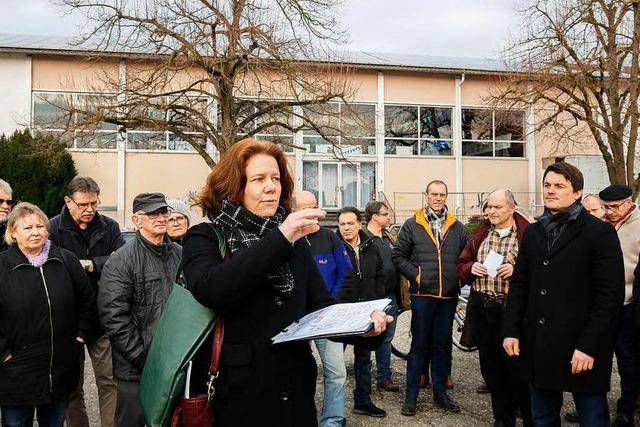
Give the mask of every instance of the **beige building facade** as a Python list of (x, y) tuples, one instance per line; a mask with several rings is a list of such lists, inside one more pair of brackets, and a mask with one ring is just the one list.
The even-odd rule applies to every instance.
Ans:
[[(514, 192), (522, 209), (533, 212), (539, 208), (540, 181), (543, 164), (558, 156), (542, 136), (533, 132), (535, 113), (532, 108), (518, 112), (487, 108), (485, 98), (501, 70), (494, 62), (474, 59), (426, 57), (395, 55), (388, 57), (359, 53), (352, 78), (358, 90), (352, 101), (364, 117), (356, 141), (342, 147), (348, 161), (339, 160), (331, 153), (330, 145), (312, 132), (300, 131), (295, 134), (274, 136), (306, 149), (289, 149), (288, 154), (297, 190), (309, 190), (317, 194), (321, 207), (332, 210), (348, 205), (363, 207), (371, 198), (386, 199), (396, 214), (396, 222), (401, 222), (421, 205), (426, 183), (434, 179), (446, 181), (450, 190), (449, 208), (465, 219), (478, 213), (482, 197), (494, 188), (507, 187)], [(201, 187), (208, 172), (208, 166), (189, 145), (170, 134), (141, 135), (147, 131), (118, 132), (114, 127), (104, 126), (88, 144), (81, 138), (65, 137), (80, 174), (93, 176), (101, 186), (102, 211), (118, 220), (124, 228), (130, 228), (131, 204), (136, 194), (146, 191), (161, 191), (169, 197), (187, 198)], [(0, 131), (6, 134), (24, 126), (56, 134), (63, 130), (54, 125), (56, 99), (71, 95), (78, 103), (96, 96), (118, 96), (97, 93), (94, 84), (100, 74), (106, 73), (116, 77), (131, 72), (126, 57), (111, 56), (100, 61), (83, 59), (87, 52), (70, 47), (65, 39), (0, 35), (0, 99), (4, 99), (4, 107), (0, 113)], [(341, 113), (341, 105), (331, 106)]]

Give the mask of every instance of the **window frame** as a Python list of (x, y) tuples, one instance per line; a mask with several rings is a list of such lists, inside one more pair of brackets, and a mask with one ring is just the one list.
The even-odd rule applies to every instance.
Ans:
[[(503, 108), (495, 108), (484, 106), (465, 105), (461, 107), (460, 128), (461, 144), (460, 142), (461, 157), (465, 159), (499, 159), (520, 160), (527, 159), (527, 149), (526, 110), (514, 110)], [(463, 120), (464, 110), (480, 110), (491, 111), (491, 139), (468, 139), (464, 138), (464, 125)], [(522, 132), (523, 140), (511, 140), (496, 139), (496, 112), (517, 113), (522, 113)], [(465, 143), (491, 143), (491, 155), (486, 156), (478, 155), (465, 155), (463, 148)], [(496, 143), (521, 144), (523, 156), (496, 156)]]
[[(454, 121), (454, 116), (455, 106), (448, 104), (432, 104), (412, 103), (384, 102), (385, 116), (382, 118), (383, 122), (383, 142), (384, 156), (396, 158), (455, 158)], [(411, 137), (395, 137), (387, 136), (387, 127), (386, 112), (388, 107), (415, 107), (418, 109), (417, 116), (417, 135), (415, 138)], [(423, 109), (437, 109), (448, 110), (450, 114), (450, 121), (451, 134), (450, 138), (435, 138), (422, 136), (422, 113)], [(409, 141), (415, 141), (417, 154), (395, 154), (387, 153), (387, 141), (394, 141), (392, 140)], [(452, 154), (433, 155), (435, 154), (422, 154), (422, 143), (432, 143), (440, 141), (445, 141), (450, 144), (449, 150)]]

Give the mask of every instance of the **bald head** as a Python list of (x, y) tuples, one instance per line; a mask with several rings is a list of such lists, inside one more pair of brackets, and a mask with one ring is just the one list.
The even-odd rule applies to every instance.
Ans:
[(589, 194), (583, 198), (582, 203), (584, 207), (591, 215), (595, 216), (600, 219), (603, 219), (605, 215), (605, 211), (601, 200), (598, 195), (594, 194)]
[(306, 191), (302, 191), (295, 194), (294, 197), (293, 210), (296, 211), (309, 208), (317, 208), (318, 204), (316, 198), (312, 192)]
[(487, 209), (489, 221), (497, 229), (504, 229), (513, 225), (516, 205), (515, 199), (513, 194), (510, 190), (502, 189), (498, 189), (490, 193), (487, 202)]

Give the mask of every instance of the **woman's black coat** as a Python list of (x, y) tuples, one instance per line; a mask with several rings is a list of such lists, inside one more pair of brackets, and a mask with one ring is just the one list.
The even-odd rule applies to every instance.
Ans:
[[(327, 290), (310, 254), (306, 240), (302, 239), (291, 245), (279, 230), (272, 231), (251, 247), (240, 251), (224, 262), (219, 252), (218, 240), (210, 224), (201, 224), (191, 228), (184, 239), (183, 262), (185, 279), (195, 298), (204, 305), (220, 311), (224, 317), (225, 329), (221, 358), (220, 375), (215, 384), (215, 414), (217, 427), (271, 426), (286, 427), (317, 426), (316, 410), (314, 400), (317, 368), (308, 341), (273, 345), (270, 339), (291, 323), (308, 313), (334, 302)], [(284, 263), (289, 263), (295, 279), (295, 288), (290, 296), (284, 297), (277, 293), (265, 279), (265, 273)]]
[[(539, 221), (526, 228), (510, 286), (503, 325), (503, 336), (520, 338), (521, 357), (524, 357), (533, 386), (538, 389), (557, 390), (595, 394), (605, 394), (610, 388), (613, 348), (617, 334), (620, 314), (623, 306), (625, 284), (623, 258), (617, 234), (611, 225), (595, 218), (583, 209), (574, 221), (568, 223), (565, 229), (550, 249), (542, 226)], [(595, 358), (593, 371), (572, 375), (570, 362), (576, 349)]]
[(95, 292), (74, 253), (51, 244), (48, 260), (41, 268), (33, 267), (15, 244), (0, 256), (0, 361), (12, 354), (12, 359), (0, 363), (0, 407), (31, 406), (48, 403), (54, 400), (67, 397), (76, 389), (79, 376), (80, 353), (85, 347), (75, 340), (77, 336), (85, 337), (97, 323)]

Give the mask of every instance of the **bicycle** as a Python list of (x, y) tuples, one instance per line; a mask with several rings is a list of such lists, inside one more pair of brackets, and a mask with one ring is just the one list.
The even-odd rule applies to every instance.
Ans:
[[(411, 310), (399, 312), (396, 322), (396, 329), (394, 337), (391, 343), (391, 350), (394, 355), (404, 360), (408, 359), (411, 341)], [(466, 309), (468, 302), (468, 297), (461, 295), (460, 294), (454, 315), (452, 330), (452, 342), (455, 347), (464, 352), (473, 352), (477, 350), (477, 346), (466, 346), (461, 342), (461, 338), (466, 318)]]

